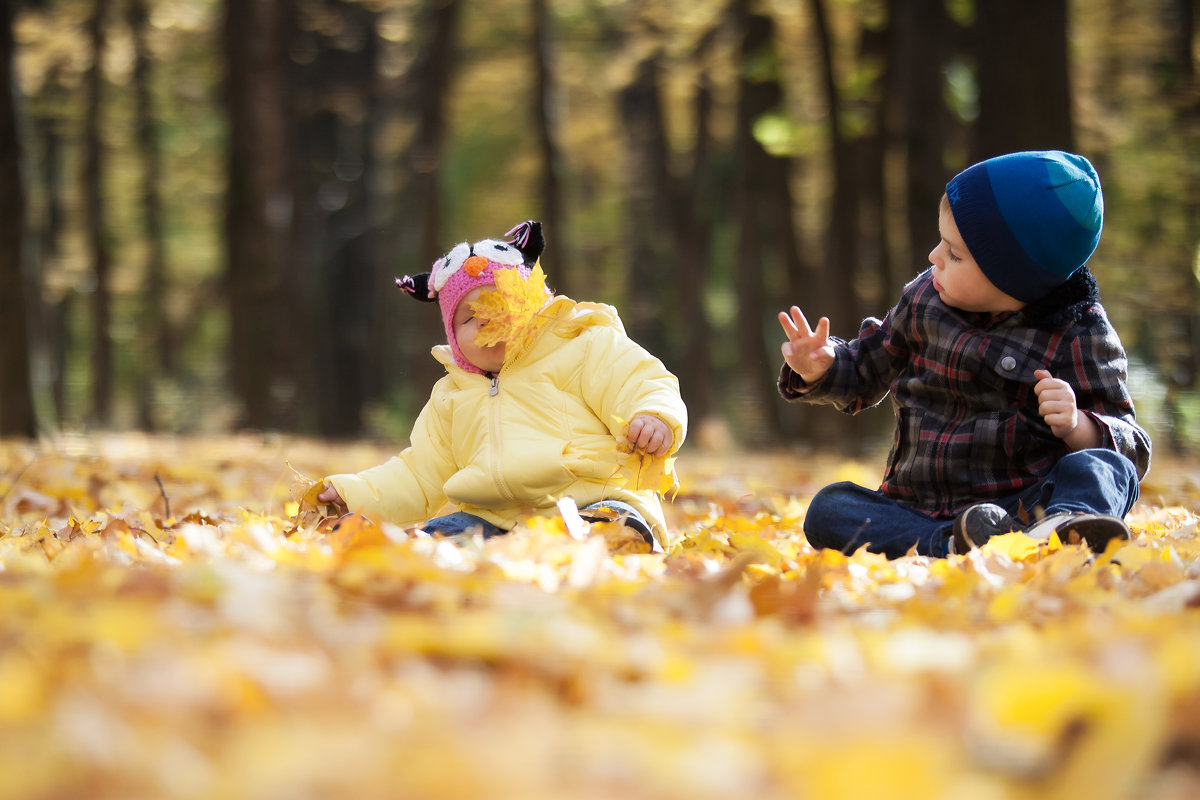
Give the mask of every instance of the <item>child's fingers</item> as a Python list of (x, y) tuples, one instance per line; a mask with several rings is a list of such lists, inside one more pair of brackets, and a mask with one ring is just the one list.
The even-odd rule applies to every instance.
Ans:
[(783, 330), (789, 341), (793, 342), (803, 338), (802, 330), (793, 318), (786, 312), (780, 312), (778, 316)]
[(788, 312), (781, 312), (779, 318), (786, 334), (791, 341), (812, 337), (813, 332), (805, 316), (799, 307), (793, 305)]
[(345, 502), (333, 485), (324, 482), (325, 489), (318, 494), (317, 501), (324, 503), (329, 503), (333, 505), (344, 513), (347, 509)]
[(830, 325), (828, 317), (822, 317), (818, 320), (818, 324), (814, 336), (820, 340), (821, 340), (822, 346), (827, 342), (829, 335), (829, 325)]
[(664, 443), (662, 434), (660, 432), (647, 429), (639, 441), (637, 448), (650, 455), (659, 455)]
[(633, 419), (629, 424), (625, 435), (630, 445), (637, 449), (641, 449), (643, 445), (642, 441), (648, 434), (644, 417), (638, 416)]
[(665, 454), (670, 445), (670, 432), (666, 424), (656, 418), (644, 416), (638, 416), (630, 424), (625, 437), (637, 449), (655, 456)]
[(656, 431), (645, 448), (645, 452), (656, 457), (666, 455), (669, 450), (670, 442), (669, 434), (664, 431)]
[(799, 332), (791, 318), (786, 312), (779, 312), (778, 317), (782, 328), (788, 340), (793, 341), (798, 337)]

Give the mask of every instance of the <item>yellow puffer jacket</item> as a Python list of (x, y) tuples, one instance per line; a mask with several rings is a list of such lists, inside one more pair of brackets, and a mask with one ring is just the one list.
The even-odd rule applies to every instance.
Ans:
[(352, 510), (403, 525), (421, 522), (437, 514), (447, 502), (503, 528), (511, 528), (524, 513), (552, 508), (560, 497), (571, 497), (580, 507), (609, 498), (626, 501), (643, 514), (663, 548), (670, 543), (659, 497), (676, 486), (671, 458), (653, 458), (619, 450), (626, 424), (638, 413), (652, 414), (666, 422), (673, 432), (672, 453), (678, 450), (686, 435), (686, 412), (675, 376), (656, 358), (627, 337), (615, 308), (556, 296), (541, 313), (551, 319), (531, 345), (493, 378), (465, 371), (454, 364), (448, 344), (435, 347), (432, 354), (448, 368), (415, 423), (409, 447), (385, 463), (356, 474), (333, 475), (328, 478)]

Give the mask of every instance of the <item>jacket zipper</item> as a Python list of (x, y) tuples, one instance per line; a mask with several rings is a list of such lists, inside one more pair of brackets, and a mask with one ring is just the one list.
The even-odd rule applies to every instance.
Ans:
[[(489, 429), (492, 443), (491, 454), (491, 471), (493, 480), (503, 497), (510, 502), (516, 502), (516, 496), (501, 475), (500, 462), (499, 397), (499, 372), (494, 373), (484, 373), (490, 378), (489, 397), (497, 399), (489, 403)], [(518, 354), (510, 366), (522, 360), (527, 355), (527, 351)]]
[[(500, 468), (500, 450), (501, 444), (499, 418), (499, 407), (500, 399), (489, 402), (489, 429), (492, 446), (491, 451), (491, 471), (493, 480), (502, 495), (507, 501), (512, 502), (516, 500), (515, 495), (502, 476)], [(489, 397), (498, 398), (499, 393), (498, 380), (498, 374), (490, 374)]]

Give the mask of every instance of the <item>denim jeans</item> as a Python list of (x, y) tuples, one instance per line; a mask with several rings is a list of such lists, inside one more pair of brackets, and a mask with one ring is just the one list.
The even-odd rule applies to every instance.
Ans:
[(458, 536), (479, 530), (485, 539), (504, 534), (508, 531), (495, 525), (480, 517), (464, 512), (454, 512), (450, 514), (430, 519), (419, 528), (429, 533), (449, 537)]
[[(420, 527), (425, 531), (448, 537), (460, 535), (479, 529), (485, 539), (509, 532), (473, 514), (460, 511), (431, 519)], [(591, 504), (580, 509), (581, 516), (586, 520), (590, 519), (587, 510), (602, 508), (611, 509), (621, 514), (625, 525), (639, 532), (648, 543), (653, 543), (651, 531), (644, 517), (632, 506), (622, 501), (609, 500)]]
[[(839, 482), (823, 488), (813, 497), (804, 522), (804, 534), (813, 547), (835, 549), (848, 554), (866, 544), (868, 551), (896, 558), (905, 555), (914, 545), (919, 555), (946, 556), (954, 519), (934, 518), (873, 490), (848, 482)], [(1138, 498), (1138, 479), (1133, 462), (1115, 451), (1097, 448), (1073, 452), (1062, 458), (1045, 478), (1019, 493), (1006, 497), (979, 501), (995, 503), (1016, 518), (1020, 509), (1029, 515), (1039, 508), (1046, 514), (1065, 512), (1100, 513), (1124, 518)]]

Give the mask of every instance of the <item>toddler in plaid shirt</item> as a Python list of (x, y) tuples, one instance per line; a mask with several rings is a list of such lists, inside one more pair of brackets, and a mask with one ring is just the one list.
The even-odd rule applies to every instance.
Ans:
[(1131, 534), (1123, 519), (1137, 499), (1139, 482), (1150, 466), (1151, 441), (1137, 422), (1127, 385), (1127, 356), (1099, 301), (1098, 287), (1086, 264), (1098, 244), (1103, 218), (1103, 200), (1098, 176), (1087, 158), (1058, 150), (1007, 154), (971, 166), (949, 181), (939, 209), (939, 242), (929, 255), (932, 266), (905, 287), (897, 304), (881, 319), (867, 318), (852, 342), (829, 336), (829, 319), (822, 317), (813, 329), (798, 306), (778, 315), (786, 337), (778, 388), (788, 400), (831, 404), (850, 415), (890, 397), (898, 421), (883, 481), (877, 491), (845, 481), (825, 487), (812, 499), (803, 527), (810, 544), (850, 553), (862, 546), (894, 558), (913, 552), (934, 557), (966, 552), (998, 533), (1020, 530), (1043, 540), (1056, 533), (1064, 543), (1085, 543), (1096, 551)]

